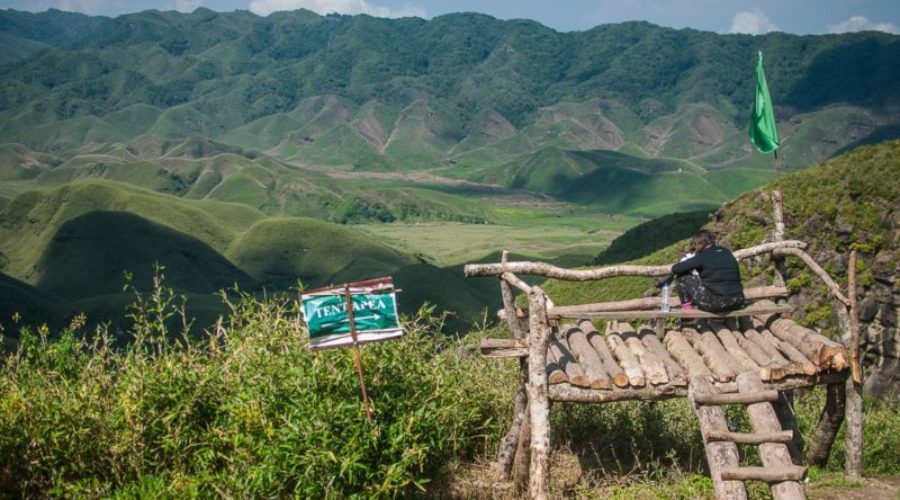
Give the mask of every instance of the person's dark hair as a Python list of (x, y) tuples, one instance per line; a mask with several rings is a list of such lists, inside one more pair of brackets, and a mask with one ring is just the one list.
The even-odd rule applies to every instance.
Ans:
[(691, 250), (694, 252), (699, 252), (705, 249), (716, 245), (716, 235), (710, 231), (704, 229), (697, 232), (693, 237), (691, 243)]

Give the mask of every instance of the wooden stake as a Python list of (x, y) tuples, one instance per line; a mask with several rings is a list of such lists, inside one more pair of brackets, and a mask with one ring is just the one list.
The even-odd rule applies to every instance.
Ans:
[(353, 309), (352, 304), (352, 298), (348, 284), (344, 288), (347, 311), (353, 345), (355, 362), (360, 383), (363, 400), (368, 420), (372, 422), (372, 412), (367, 393), (363, 368), (361, 361), (361, 356), (358, 342)]
[(851, 334), (850, 345), (848, 346), (850, 358), (850, 364), (853, 381), (857, 384), (862, 384), (862, 372), (859, 357), (859, 343), (860, 331), (857, 308), (856, 285), (857, 250), (851, 250), (848, 267), (848, 291), (847, 296), (849, 304), (849, 319)]
[[(848, 312), (848, 320), (849, 331), (845, 335), (845, 343), (849, 344), (851, 363), (851, 368), (855, 366), (860, 373), (855, 373), (846, 383), (847, 387), (846, 394), (847, 399), (846, 408), (846, 451), (845, 474), (849, 479), (857, 479), (861, 477), (863, 452), (863, 420), (862, 381), (861, 371), (858, 366), (858, 353), (859, 331), (855, 292), (856, 284), (856, 250), (851, 252), (848, 274), (849, 289)], [(854, 363), (854, 349), (856, 358)]]

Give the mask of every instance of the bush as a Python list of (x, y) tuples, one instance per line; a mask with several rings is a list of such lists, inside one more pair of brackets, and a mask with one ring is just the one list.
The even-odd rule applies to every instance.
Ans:
[(171, 293), (161, 289), (141, 298), (132, 309), (134, 342), (117, 349), (102, 329), (92, 340), (78, 340), (79, 322), (51, 341), (46, 330), (25, 331), (15, 352), (6, 357), (0, 382), (0, 490), (18, 496), (189, 495), (251, 497), (313, 496), (344, 497), (353, 493), (381, 497), (424, 486), (442, 463), (483, 448), (498, 433), (494, 418), (503, 399), (472, 388), (480, 363), (455, 339), (436, 334), (439, 320), (427, 310), (405, 323), (406, 335), (398, 340), (362, 348), (369, 396), (375, 410), (372, 423), (365, 418), (351, 349), (310, 352), (296, 302), (285, 297), (259, 301), (248, 295), (228, 300), (232, 315), (202, 339), (172, 338), (170, 318), (178, 309)]

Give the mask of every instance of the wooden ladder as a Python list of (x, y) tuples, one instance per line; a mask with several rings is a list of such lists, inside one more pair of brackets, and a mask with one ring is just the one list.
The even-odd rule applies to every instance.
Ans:
[[(742, 372), (737, 379), (738, 393), (718, 393), (705, 377), (695, 377), (690, 381), (689, 398), (698, 417), (710, 471), (714, 483), (717, 499), (747, 499), (747, 493), (742, 481), (753, 480), (769, 483), (774, 500), (784, 499), (789, 500), (806, 498), (801, 482), (806, 477), (806, 467), (793, 465), (786, 443), (791, 442), (792, 432), (783, 430), (771, 403), (779, 398), (778, 390), (765, 390), (757, 372)], [(754, 432), (750, 433), (729, 432), (722, 404), (741, 404), (746, 405)], [(758, 445), (763, 467), (740, 466), (737, 444)]]

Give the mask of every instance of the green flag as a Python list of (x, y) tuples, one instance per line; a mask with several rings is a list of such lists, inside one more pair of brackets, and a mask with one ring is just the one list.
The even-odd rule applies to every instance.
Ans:
[(763, 66), (763, 56), (760, 50), (756, 69), (757, 76), (756, 97), (754, 103), (749, 131), (750, 140), (760, 152), (767, 153), (777, 150), (780, 144), (776, 127), (774, 113), (771, 100), (767, 86)]

